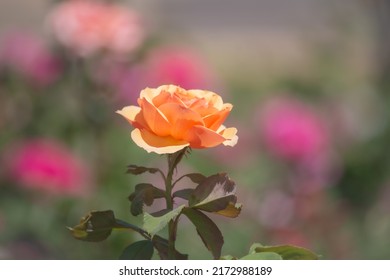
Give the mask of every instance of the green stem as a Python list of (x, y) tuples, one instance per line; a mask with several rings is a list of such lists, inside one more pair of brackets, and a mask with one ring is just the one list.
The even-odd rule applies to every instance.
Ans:
[(173, 186), (172, 181), (174, 169), (170, 165), (166, 178), (165, 182), (166, 194), (166, 201), (167, 209), (172, 210), (173, 210), (173, 205), (172, 190)]
[[(170, 155), (168, 155), (168, 171), (165, 182), (166, 192), (166, 201), (167, 209), (172, 210), (173, 210), (173, 205), (172, 188), (173, 186), (172, 181), (174, 169), (173, 165), (170, 164)], [(173, 220), (171, 220), (168, 225), (168, 259), (174, 259), (175, 245), (176, 233), (175, 224)]]
[[(172, 181), (173, 181), (173, 174), (178, 164), (183, 156), (186, 152), (186, 148), (173, 154), (168, 154), (168, 171), (165, 182), (166, 192), (166, 201), (167, 209), (173, 210), (173, 203), (172, 190), (174, 185)], [(177, 228), (178, 217), (175, 219), (170, 221), (168, 225), (168, 259), (175, 259), (175, 244)]]
[(136, 226), (123, 221), (118, 219), (116, 219), (115, 222), (115, 224), (113, 228), (118, 229), (129, 229), (139, 233), (141, 235), (146, 239), (152, 240), (150, 239), (152, 239), (150, 235), (144, 230)]
[(176, 231), (177, 228), (176, 228), (174, 220), (172, 220), (169, 222), (168, 231), (169, 229), (168, 246), (168, 259), (174, 260), (175, 258), (175, 253), (176, 249), (175, 249)]

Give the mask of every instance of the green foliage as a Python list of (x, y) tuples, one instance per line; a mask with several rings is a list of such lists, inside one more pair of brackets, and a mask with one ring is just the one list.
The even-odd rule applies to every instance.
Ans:
[[(290, 245), (268, 246), (264, 246), (259, 243), (255, 243), (250, 247), (249, 254), (245, 256), (240, 258), (240, 260), (318, 260), (318, 256), (312, 252), (304, 248)], [(228, 260), (237, 260), (237, 258), (231, 255), (227, 255), (222, 257), (221, 259)]]
[(157, 172), (161, 172), (161, 170), (157, 168), (151, 168), (140, 166), (135, 165), (131, 164), (133, 165), (128, 165), (127, 169), (127, 173), (135, 175), (144, 174), (142, 173), (148, 172), (153, 174)]
[(105, 211), (93, 211), (91, 212), (81, 219), (80, 223), (72, 228), (71, 227), (67, 228), (72, 232), (72, 234), (75, 238), (80, 240), (97, 242), (105, 240), (112, 232), (113, 229), (129, 229), (139, 233), (146, 238), (150, 238), (150, 236), (142, 229), (132, 224), (116, 219), (112, 210), (107, 210)]
[[(131, 204), (131, 212), (135, 217), (143, 212), (143, 229), (114, 218), (114, 214), (111, 210), (92, 212), (82, 219), (80, 224), (70, 229), (76, 239), (88, 241), (101, 241), (106, 239), (111, 233), (114, 228), (131, 229), (142, 235), (146, 240), (135, 242), (126, 247), (119, 258), (124, 259), (151, 259), (155, 248), (161, 259), (188, 259), (188, 255), (178, 252), (175, 248), (174, 244), (176, 237), (178, 219), (182, 213), (191, 221), (204, 244), (215, 259), (226, 259), (233, 260), (239, 258), (229, 255), (221, 257), (221, 253), (224, 240), (222, 233), (214, 222), (201, 211), (216, 213), (228, 217), (237, 217), (241, 209), (241, 204), (236, 203), (237, 199), (235, 194), (236, 184), (224, 173), (215, 174), (208, 177), (195, 173), (184, 175), (172, 184), (173, 170), (184, 155), (186, 151), (180, 151), (168, 157), (170, 161), (170, 169), (167, 176), (163, 175), (167, 188), (166, 192), (148, 183), (142, 183), (135, 186), (135, 190), (129, 197)], [(318, 256), (306, 249), (290, 245), (266, 246), (256, 243), (251, 246), (248, 255), (242, 257), (241, 260), (306, 260), (318, 259)], [(187, 198), (189, 206), (182, 205), (172, 210), (168, 207), (157, 212), (153, 215), (143, 211), (143, 205), (151, 206), (156, 198), (164, 198), (172, 203), (174, 197)], [(199, 182), (195, 189), (183, 189), (171, 194), (170, 192), (175, 183), (186, 176), (194, 182)], [(139, 174), (147, 172), (155, 173), (157, 169), (134, 166), (131, 166), (131, 174)], [(169, 225), (169, 240), (156, 234)]]
[(186, 154), (190, 154), (191, 152), (191, 148), (185, 148), (173, 154), (168, 154), (168, 167), (171, 172), (176, 169), (177, 166)]
[(193, 182), (197, 184), (199, 184), (203, 182), (207, 177), (200, 173), (189, 173), (191, 174), (187, 174), (182, 177), (186, 177), (188, 178)]
[(262, 253), (257, 253), (249, 254), (239, 259), (242, 260), (282, 260), (282, 258), (279, 254), (272, 252), (260, 252)]
[(189, 200), (189, 206), (192, 208), (215, 213), (225, 216), (230, 217), (237, 217), (241, 210), (241, 204), (236, 204), (237, 198), (235, 195), (236, 187), (235, 183), (228, 177), (226, 173), (219, 173), (208, 177), (199, 184), (192, 193)]
[(124, 260), (149, 260), (152, 258), (154, 250), (153, 246), (153, 242), (149, 240), (142, 240), (133, 243), (126, 247), (123, 251), (119, 259)]
[(164, 215), (159, 217), (155, 217), (147, 213), (144, 213), (144, 223), (143, 228), (152, 236), (153, 236), (158, 232), (167, 226), (169, 222), (175, 218), (179, 215), (180, 215), (184, 207), (184, 205), (182, 205)]
[(222, 260), (237, 260), (237, 258), (231, 255), (226, 255), (224, 256), (223, 256), (219, 259)]
[[(161, 172), (167, 190), (164, 191), (148, 183), (137, 184), (134, 191), (129, 197), (132, 215), (136, 216), (143, 213), (143, 229), (116, 219), (112, 210), (92, 212), (82, 219), (80, 224), (70, 229), (75, 238), (86, 241), (101, 241), (106, 239), (111, 233), (114, 228), (131, 229), (142, 235), (146, 239), (131, 244), (124, 249), (120, 257), (122, 259), (140, 259), (147, 260), (152, 258), (155, 248), (161, 259), (188, 259), (188, 255), (178, 252), (175, 247), (177, 225), (181, 214), (185, 215), (195, 227), (197, 232), (205, 246), (211, 253), (214, 259), (235, 260), (239, 258), (229, 255), (221, 257), (221, 253), (224, 242), (223, 236), (217, 225), (206, 215), (202, 211), (214, 213), (229, 217), (237, 217), (240, 213), (242, 205), (237, 203), (236, 190), (236, 184), (223, 172), (206, 177), (201, 174), (195, 173), (186, 174), (172, 183), (174, 170), (188, 149), (183, 150), (168, 156), (169, 169), (166, 177), (159, 169), (129, 165), (128, 173), (136, 175), (147, 172), (152, 173)], [(256, 243), (250, 247), (249, 254), (240, 258), (242, 260), (307, 260), (318, 259), (318, 256), (306, 249), (290, 245), (266, 246)], [(151, 206), (157, 198), (165, 198), (167, 202), (167, 208), (152, 214), (144, 212), (144, 205)], [(199, 184), (193, 189), (187, 188), (171, 193), (173, 186), (184, 177), (188, 177), (193, 182)], [(188, 207), (182, 205), (172, 210), (174, 197), (178, 197), (188, 200)], [(168, 240), (156, 234), (168, 226)]]
[(319, 256), (310, 251), (304, 248), (296, 246), (289, 245), (271, 246), (263, 246), (260, 244), (255, 244), (251, 247), (250, 251), (256, 254), (257, 253), (264, 253), (269, 252), (276, 253), (282, 257), (282, 259), (287, 260), (318, 260)]
[[(161, 259), (168, 259), (169, 243), (169, 241), (157, 235), (155, 235), (152, 240), (154, 246), (158, 252), (159, 255)], [(175, 248), (174, 253), (174, 255), (176, 260), (184, 260), (188, 259), (188, 255), (180, 253)]]
[(135, 186), (135, 190), (129, 197), (130, 202), (131, 200), (131, 208), (130, 208), (132, 215), (137, 216), (143, 213), (143, 209), (144, 205), (145, 204), (149, 206), (153, 204), (154, 199), (158, 198), (162, 198), (165, 197), (165, 192), (162, 190), (157, 188), (150, 184), (143, 183)]
[(114, 213), (110, 209), (106, 211), (95, 211), (91, 212), (87, 215), (81, 219), (80, 223), (72, 228), (69, 228), (75, 238), (85, 241), (98, 242), (106, 239), (111, 234), (112, 230), (116, 223)]
[(222, 234), (214, 222), (203, 213), (195, 209), (188, 208), (184, 208), (183, 214), (187, 216), (190, 221), (195, 225), (197, 231), (203, 242), (208, 249), (212, 254), (215, 259), (219, 259), (221, 255), (221, 250), (224, 242)]
[(172, 196), (175, 197), (184, 198), (182, 199), (189, 200), (194, 190), (192, 189), (181, 189), (183, 190), (179, 190), (175, 192), (174, 192)]

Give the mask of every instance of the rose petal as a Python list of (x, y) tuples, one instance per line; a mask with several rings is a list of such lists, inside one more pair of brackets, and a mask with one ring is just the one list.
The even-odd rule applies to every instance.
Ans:
[(238, 141), (237, 130), (236, 128), (227, 128), (220, 132), (220, 134), (226, 139), (223, 143), (223, 145), (227, 146), (231, 146), (232, 147), (236, 145)]
[(231, 104), (224, 104), (225, 108), (223, 110), (219, 111), (218, 112), (207, 116), (203, 119), (206, 127), (210, 128), (212, 130), (217, 130), (222, 124), (226, 119), (230, 113), (232, 106)]
[(189, 146), (189, 142), (177, 140), (169, 136), (167, 137), (160, 137), (155, 135), (144, 129), (142, 130), (138, 129), (134, 129), (131, 134), (133, 141), (140, 147), (146, 150), (148, 153), (153, 152), (160, 154), (169, 154), (174, 153), (188, 146)]
[(154, 97), (153, 102), (154, 106), (158, 108), (162, 105), (168, 103), (175, 103), (183, 105), (185, 104), (175, 95), (172, 95), (172, 94), (166, 91), (162, 91), (158, 96)]
[(198, 99), (189, 106), (190, 109), (197, 112), (203, 117), (204, 117), (215, 113), (219, 111), (211, 105), (210, 107), (208, 101), (204, 98), (200, 98), (202, 99)]
[(147, 124), (143, 117), (142, 113), (139, 112), (141, 112), (141, 108), (136, 106), (126, 106), (128, 107), (124, 107), (122, 110), (118, 110), (115, 112), (121, 115), (131, 124), (135, 127), (138, 128), (143, 128), (147, 127)]
[(154, 97), (158, 96), (160, 92), (153, 88), (145, 88), (145, 89), (141, 91), (140, 96), (141, 101), (143, 99), (144, 99), (148, 100), (151, 104), (154, 98)]
[(190, 147), (195, 148), (204, 148), (213, 147), (218, 145), (222, 143), (226, 140), (223, 136), (214, 131), (207, 128), (203, 126), (195, 125), (197, 126), (193, 126), (187, 134), (185, 139), (190, 143)]
[(172, 96), (180, 92), (185, 92), (185, 90), (177, 86), (173, 85), (163, 85), (155, 89), (153, 88), (147, 88), (141, 91), (140, 96), (141, 99), (145, 98), (146, 99), (151, 103), (153, 103), (154, 98), (157, 97), (164, 92), (167, 93)]
[(199, 114), (181, 105), (174, 103), (169, 103), (167, 104), (163, 104), (159, 109), (169, 121), (172, 126), (171, 131), (171, 135), (176, 139), (184, 139), (186, 134), (193, 126), (198, 125), (204, 125), (202, 118)]
[(142, 112), (146, 122), (151, 131), (153, 131), (156, 135), (161, 136), (166, 136), (170, 135), (171, 127), (172, 127), (167, 118), (151, 103), (146, 99), (142, 99), (138, 101), (140, 102)]
[(213, 92), (209, 91), (201, 90), (193, 89), (195, 90), (188, 90), (187, 92), (197, 98), (203, 98), (207, 100), (210, 107), (213, 107), (217, 109), (218, 110), (222, 110), (223, 108), (223, 101), (221, 97), (217, 94)]

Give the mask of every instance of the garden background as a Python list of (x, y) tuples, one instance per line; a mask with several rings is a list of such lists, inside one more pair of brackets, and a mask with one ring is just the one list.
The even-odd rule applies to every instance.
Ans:
[[(4, 0), (0, 3), (0, 259), (117, 259), (124, 247), (138, 237), (125, 231), (114, 232), (105, 242), (91, 243), (75, 240), (66, 228), (79, 222), (80, 217), (92, 210), (114, 210), (118, 218), (141, 225), (143, 220), (130, 216), (128, 196), (142, 179), (154, 180), (154, 175), (129, 176), (125, 167), (130, 164), (165, 167), (162, 156), (147, 153), (132, 142), (128, 124), (114, 111), (135, 103), (141, 89), (166, 84), (176, 84), (186, 89), (195, 88), (215, 91), (234, 107), (226, 123), (237, 128), (239, 139), (237, 146), (193, 151), (190, 157), (184, 160), (178, 174), (198, 171), (209, 176), (224, 169), (236, 183), (238, 200), (244, 204), (241, 215), (235, 219), (218, 218), (217, 222), (226, 239), (222, 254), (245, 255), (253, 242), (273, 245), (286, 243), (306, 247), (328, 259), (390, 259), (390, 233), (390, 121), (390, 33), (389, 29), (390, 5), (387, 0), (244, 0), (240, 1), (224, 0), (104, 1), (110, 5), (118, 5), (131, 16), (130, 25), (122, 24), (124, 38), (128, 33), (132, 39), (116, 46), (112, 38), (97, 43), (96, 38), (85, 34), (72, 41), (66, 37), (70, 23), (59, 21), (58, 7), (67, 1), (34, 0), (36, 1)], [(185, 248), (191, 259), (209, 259), (210, 255), (188, 221), (179, 226), (177, 249)]]

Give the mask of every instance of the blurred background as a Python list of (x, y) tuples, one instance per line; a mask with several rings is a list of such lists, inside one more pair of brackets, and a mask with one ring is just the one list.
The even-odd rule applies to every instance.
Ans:
[[(172, 83), (188, 89), (197, 88), (215, 91), (235, 107), (225, 124), (238, 128), (239, 142), (234, 148), (225, 147), (194, 151), (181, 165), (177, 175), (199, 171), (207, 175), (225, 170), (237, 184), (239, 201), (244, 205), (241, 215), (234, 219), (220, 218), (216, 220), (225, 238), (223, 253), (242, 257), (254, 242), (270, 245), (287, 243), (306, 247), (328, 259), (390, 259), (390, 233), (390, 109), (390, 3), (385, 0), (235, 0), (96, 1), (2, 0), (0, 4), (0, 259), (117, 259), (123, 248), (140, 237), (127, 232), (115, 232), (103, 243), (89, 243), (75, 240), (65, 227), (77, 224), (82, 216), (92, 210), (114, 210), (117, 218), (139, 225), (143, 220), (130, 214), (128, 197), (138, 182), (159, 182), (153, 175), (130, 176), (125, 173), (128, 163), (166, 168), (164, 157), (147, 153), (135, 145), (130, 138), (131, 127), (114, 111), (135, 103), (141, 89)], [(190, 253), (190, 259), (208, 259), (212, 256), (203, 246), (192, 225), (184, 219), (179, 226), (178, 251)]]

